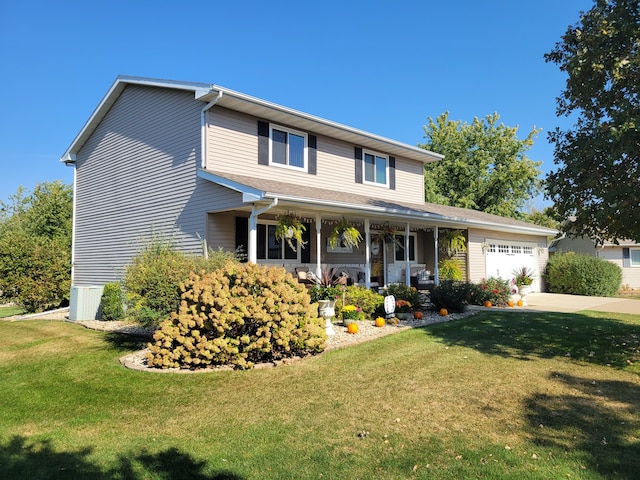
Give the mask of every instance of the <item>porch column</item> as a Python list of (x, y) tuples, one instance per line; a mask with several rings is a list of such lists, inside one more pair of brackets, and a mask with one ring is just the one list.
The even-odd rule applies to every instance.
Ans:
[(322, 249), (321, 236), (321, 232), (322, 222), (320, 214), (316, 214), (315, 222), (316, 224), (316, 276), (321, 279), (322, 274), (321, 261)]
[(257, 262), (257, 215), (250, 215), (249, 220), (249, 227), (248, 250), (248, 262), (256, 264)]
[(410, 237), (410, 225), (407, 221), (405, 229), (405, 247), (404, 245), (405, 251), (405, 285), (410, 287), (411, 283), (410, 276), (411, 278), (410, 265), (409, 251), (410, 241), (409, 243)]
[(370, 243), (371, 239), (370, 230), (370, 222), (369, 218), (365, 218), (364, 222), (365, 238), (365, 288), (370, 290), (371, 286), (371, 260)]
[(439, 285), (439, 274), (438, 265), (439, 261), (438, 256), (438, 228), (436, 225), (434, 228), (434, 255), (435, 259), (434, 272), (434, 283), (436, 286)]

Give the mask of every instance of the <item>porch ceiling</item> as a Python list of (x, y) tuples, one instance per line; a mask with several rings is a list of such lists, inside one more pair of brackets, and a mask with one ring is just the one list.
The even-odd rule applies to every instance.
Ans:
[(339, 218), (343, 216), (357, 220), (367, 216), (374, 222), (397, 222), (402, 225), (408, 221), (415, 226), (453, 228), (465, 228), (474, 227), (502, 231), (543, 235), (555, 235), (558, 231), (528, 223), (472, 210), (428, 203), (414, 204), (394, 201), (350, 193), (240, 175), (200, 169), (199, 176), (215, 183), (242, 193), (248, 203), (267, 204), (277, 197), (279, 206), (273, 212), (287, 210), (294, 211), (301, 216), (312, 216), (320, 212), (324, 218)]

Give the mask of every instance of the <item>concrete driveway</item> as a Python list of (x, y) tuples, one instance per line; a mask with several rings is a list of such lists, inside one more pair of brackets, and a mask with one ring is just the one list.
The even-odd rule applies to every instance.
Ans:
[(531, 293), (525, 297), (529, 308), (535, 310), (561, 312), (575, 312), (583, 310), (588, 310), (604, 312), (635, 314), (640, 315), (640, 300), (619, 298), (580, 296), (563, 294), (541, 293)]

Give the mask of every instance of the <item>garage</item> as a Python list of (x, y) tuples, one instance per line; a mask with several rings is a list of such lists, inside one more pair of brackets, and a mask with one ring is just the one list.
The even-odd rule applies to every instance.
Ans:
[(536, 257), (537, 245), (533, 243), (514, 242), (503, 240), (495, 240), (487, 239), (486, 270), (487, 277), (499, 277), (505, 279), (512, 279), (514, 276), (513, 271), (522, 267), (526, 267), (533, 272), (534, 281), (532, 287), (534, 291), (540, 291), (540, 277), (537, 266), (538, 262)]

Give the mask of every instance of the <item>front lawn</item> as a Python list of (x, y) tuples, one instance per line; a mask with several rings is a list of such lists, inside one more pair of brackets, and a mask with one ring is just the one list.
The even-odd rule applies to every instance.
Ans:
[(26, 313), (22, 308), (14, 306), (0, 306), (0, 318), (4, 318), (16, 315), (18, 315)]
[(0, 322), (0, 470), (2, 478), (38, 480), (55, 478), (130, 479), (308, 479), (488, 478), (539, 479), (548, 478), (633, 479), (640, 470), (640, 316), (594, 313), (570, 314), (487, 310), (467, 319), (403, 332), (278, 368), (186, 374), (151, 373), (125, 370), (117, 358), (140, 347), (126, 337), (88, 330), (66, 322)]

